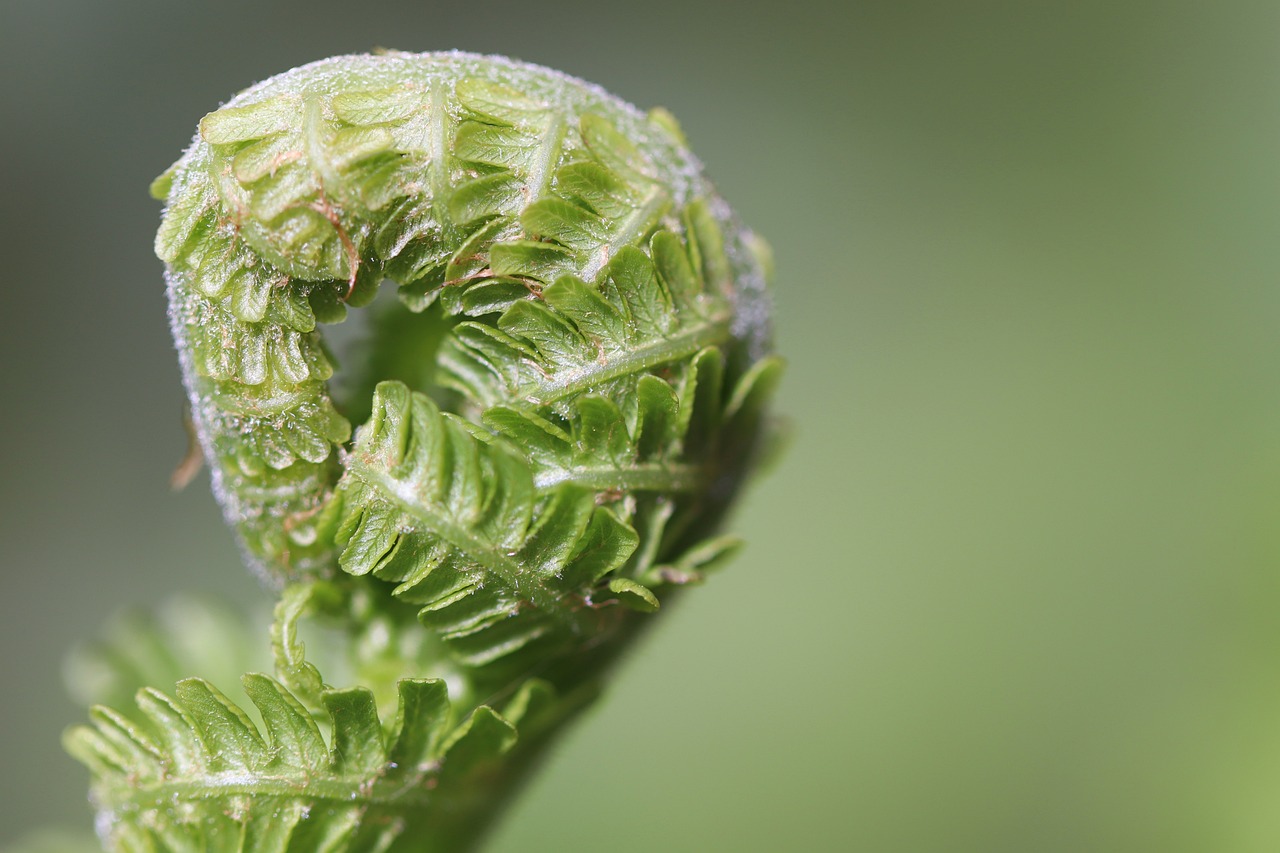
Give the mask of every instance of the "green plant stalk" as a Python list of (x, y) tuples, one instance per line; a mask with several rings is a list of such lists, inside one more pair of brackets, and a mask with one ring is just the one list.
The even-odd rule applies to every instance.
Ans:
[[(759, 450), (767, 401), (781, 370), (770, 352), (764, 247), (715, 193), (667, 113), (644, 114), (593, 86), (538, 66), (461, 53), (391, 54), (328, 59), (264, 81), (204, 118), (189, 150), (152, 187), (166, 207), (155, 248), (166, 264), (171, 320), (199, 440), (217, 496), (250, 564), (281, 594), (273, 630), (275, 676), (245, 675), (243, 707), (200, 679), (181, 680), (173, 697), (144, 686), (133, 715), (95, 706), (91, 724), (68, 732), (67, 748), (93, 770), (99, 833), (110, 850), (448, 851), (472, 848), (557, 733), (597, 694), (609, 666), (682, 586), (698, 581), (737, 544), (718, 530)], [(387, 278), (397, 284), (401, 307), (374, 314), (371, 343), (337, 399), (328, 385), (336, 365), (318, 330), (371, 300)], [(335, 627), (345, 636), (335, 661), (360, 686), (329, 687), (297, 637), (304, 619)]]

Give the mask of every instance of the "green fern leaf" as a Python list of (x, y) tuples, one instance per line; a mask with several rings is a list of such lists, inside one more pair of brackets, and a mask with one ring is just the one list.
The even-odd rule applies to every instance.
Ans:
[(598, 288), (574, 277), (563, 277), (543, 292), (542, 302), (516, 302), (501, 315), (496, 328), (472, 322), (459, 324), (440, 355), (445, 382), (486, 407), (505, 405), (523, 408), (554, 405), (585, 392), (602, 389), (619, 380), (633, 384), (612, 389), (616, 397), (627, 397), (639, 376), (689, 359), (705, 348), (726, 343), (730, 337), (728, 304), (705, 291), (677, 237), (662, 231), (654, 240), (654, 252), (669, 270), (662, 276), (658, 265), (637, 248), (625, 247), (605, 268)]
[(595, 583), (625, 562), (636, 546), (636, 535), (607, 509), (597, 507), (590, 491), (567, 485), (540, 496), (524, 459), (505, 446), (485, 439), (457, 417), (441, 413), (430, 399), (397, 383), (384, 383), (377, 388), (373, 418), (360, 430), (339, 493), (346, 510), (338, 535), (343, 570), (355, 575), (371, 574), (396, 584), (394, 594), (402, 600), (422, 606), (421, 618), (444, 638), (459, 659), (473, 666), (485, 664), (517, 651), (538, 639), (567, 642), (584, 634), (583, 618), (573, 615), (572, 596), (588, 597)]
[[(517, 725), (526, 720), (529, 741), (535, 742), (565, 718), (565, 706), (553, 699), (544, 683), (532, 682), (511, 699), (504, 714), (482, 705), (456, 725), (445, 685), (439, 680), (401, 680), (396, 716), (384, 724), (378, 716), (371, 693), (361, 688), (325, 691), (322, 727), (287, 688), (267, 676), (252, 673), (242, 678), (243, 689), (263, 722), (260, 729), (244, 710), (203, 679), (179, 681), (174, 698), (148, 689), (137, 696), (141, 716), (135, 719), (98, 705), (91, 712), (91, 725), (72, 728), (65, 737), (68, 750), (96, 771), (94, 798), (104, 815), (105, 843), (123, 850), (232, 850), (247, 853), (288, 850), (360, 851), (452, 849), (478, 829), (467, 825), (467, 804), (450, 796), (492, 772), (517, 745)], [(166, 806), (177, 798), (182, 808)]]

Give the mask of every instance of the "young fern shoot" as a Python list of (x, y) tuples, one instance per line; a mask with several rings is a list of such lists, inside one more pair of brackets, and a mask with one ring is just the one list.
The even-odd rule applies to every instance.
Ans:
[[(250, 562), (281, 595), (272, 634), (276, 672), (242, 677), (247, 704), (237, 704), (205, 680), (186, 678), (170, 693), (142, 688), (132, 709), (93, 708), (90, 724), (68, 732), (67, 748), (91, 768), (100, 836), (109, 849), (127, 851), (451, 851), (471, 848), (553, 735), (594, 696), (606, 668), (681, 586), (694, 582), (737, 544), (719, 528), (757, 454), (780, 364), (770, 353), (765, 248), (717, 195), (667, 113), (645, 114), (584, 82), (532, 64), (460, 53), (388, 54), (327, 59), (266, 80), (205, 117), (190, 148), (152, 187), (166, 207), (155, 247), (166, 264), (171, 320), (197, 432), (219, 501)], [(387, 279), (398, 285), (399, 305), (373, 305), (370, 346), (337, 397), (329, 384), (337, 366), (318, 329), (371, 302)], [(339, 666), (357, 686), (332, 688), (298, 641), (298, 623), (310, 617), (341, 629), (349, 642)]]

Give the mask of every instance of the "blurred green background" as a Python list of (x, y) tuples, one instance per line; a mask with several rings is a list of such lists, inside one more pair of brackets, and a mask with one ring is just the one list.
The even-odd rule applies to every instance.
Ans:
[(119, 607), (196, 589), (261, 602), (207, 493), (207, 478), (175, 497), (166, 480), (183, 452), (182, 397), (151, 240), (160, 213), (145, 187), (181, 151), (200, 117), (245, 85), (308, 60), (380, 46), (506, 53), (575, 73), (641, 105), (670, 107), (726, 196), (777, 250), (777, 343), (791, 364), (779, 404), (794, 433), (784, 461), (756, 486), (733, 525), (751, 541), (743, 557), (672, 611), (492, 838), (492, 850), (1273, 851), (1280, 849), (1280, 644), (1276, 520), (1280, 504), (1280, 402), (1274, 382), (1280, 347), (1280, 6), (1271, 2), (864, 2), (567, 4), (561, 2), (167, 3), (136, 0), (0, 0), (0, 324), (0, 547), (5, 591), (0, 598), (0, 846), (41, 824), (88, 825), (84, 771), (59, 751), (59, 731), (82, 716), (60, 687), (60, 659)]

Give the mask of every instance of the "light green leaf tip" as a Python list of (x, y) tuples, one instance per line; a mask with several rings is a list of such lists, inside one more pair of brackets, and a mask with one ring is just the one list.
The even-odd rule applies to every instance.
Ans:
[(627, 578), (614, 578), (609, 583), (609, 590), (614, 593), (622, 604), (631, 609), (641, 612), (649, 613), (659, 610), (659, 601), (652, 591), (643, 585)]

